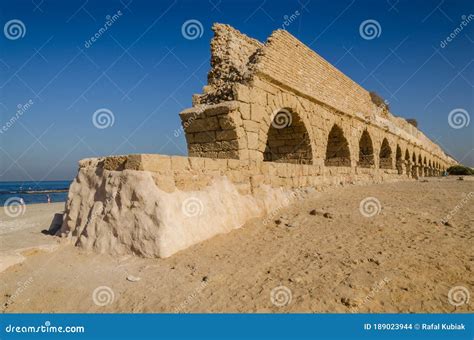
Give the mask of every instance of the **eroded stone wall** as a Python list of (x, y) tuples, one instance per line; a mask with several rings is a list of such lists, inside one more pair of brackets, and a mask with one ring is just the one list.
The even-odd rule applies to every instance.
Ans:
[(85, 159), (80, 162), (80, 169), (101, 169), (109, 171), (146, 171), (151, 173), (155, 184), (159, 189), (169, 193), (176, 190), (187, 191), (199, 191), (210, 185), (215, 177), (225, 177), (236, 186), (237, 190), (243, 195), (255, 193), (263, 184), (275, 188), (283, 187), (289, 189), (312, 187), (321, 188), (325, 186), (344, 184), (360, 184), (404, 179), (403, 175), (399, 175), (396, 169), (386, 169), (376, 172), (360, 169), (356, 173), (346, 167), (332, 167), (286, 163), (249, 160), (207, 158), (199, 157), (171, 156), (154, 154), (138, 154), (125, 156), (112, 156), (101, 158)]
[[(373, 103), (369, 93), (287, 32), (282, 30), (275, 31), (264, 45), (248, 37), (229, 26), (217, 24), (211, 50), (212, 59), (227, 60), (214, 63), (209, 75), (210, 85), (205, 87), (203, 95), (195, 95), (193, 108), (183, 111), (181, 117), (187, 137), (189, 156), (264, 161), (271, 161), (334, 166), (359, 167), (361, 157), (372, 159), (369, 169), (395, 169), (409, 177), (436, 175), (456, 162), (411, 124)], [(371, 147), (359, 145), (364, 132), (370, 136)], [(407, 152), (417, 158), (427, 158), (427, 163), (412, 162), (410, 157), (402, 157)], [(346, 149), (340, 142), (340, 135), (331, 134), (335, 129), (342, 131), (342, 136), (347, 142)], [(287, 113), (286, 125), (277, 120), (282, 111)], [(219, 96), (215, 86), (226, 88), (226, 95)], [(373, 154), (365, 155), (363, 150), (373, 150)], [(275, 134), (287, 137), (276, 141)], [(232, 47), (222, 52), (227, 45)], [(228, 70), (232, 76), (224, 75)], [(363, 167), (367, 167), (367, 163), (362, 162)]]
[(328, 168), (320, 166), (247, 160), (172, 156), (141, 154), (142, 155), (115, 156), (82, 160), (79, 165), (79, 171), (69, 190), (63, 222), (58, 235), (85, 249), (114, 254), (134, 254), (147, 257), (166, 257), (199, 242), (240, 227), (250, 219), (270, 214), (289, 204), (309, 190), (322, 190), (326, 187), (338, 185), (372, 183), (400, 179), (395, 170), (388, 170), (382, 173), (365, 172), (351, 173), (350, 168)]

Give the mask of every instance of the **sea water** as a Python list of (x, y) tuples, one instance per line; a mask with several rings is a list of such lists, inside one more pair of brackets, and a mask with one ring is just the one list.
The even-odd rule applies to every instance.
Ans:
[(57, 202), (65, 202), (67, 198), (67, 194), (71, 181), (42, 181), (38, 182), (32, 181), (25, 181), (23, 182), (0, 182), (0, 206), (4, 206), (8, 202), (23, 200), (25, 204), (46, 203), (48, 202), (48, 195), (52, 203)]

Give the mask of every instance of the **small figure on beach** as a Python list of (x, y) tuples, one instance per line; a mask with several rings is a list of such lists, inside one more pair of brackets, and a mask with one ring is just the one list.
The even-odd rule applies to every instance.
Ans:
[(51, 203), (51, 198), (49, 194), (45, 195), (47, 196), (47, 203)]
[(25, 204), (24, 200), (25, 199), (21, 198), (20, 198), (19, 202), (20, 200), (20, 205), (24, 206)]

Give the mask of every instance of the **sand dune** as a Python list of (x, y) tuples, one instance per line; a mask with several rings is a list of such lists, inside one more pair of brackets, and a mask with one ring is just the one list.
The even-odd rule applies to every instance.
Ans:
[[(24, 215), (13, 220), (0, 213), (0, 256), (15, 253), (19, 248), (26, 260), (0, 272), (0, 303), (4, 312), (473, 312), (473, 304), (465, 298), (474, 293), (474, 208), (474, 180), (467, 178), (461, 182), (453, 178), (434, 178), (425, 181), (343, 187), (315, 193), (262, 219), (256, 219), (237, 230), (213, 238), (165, 259), (147, 259), (131, 256), (121, 258), (85, 252), (71, 245), (60, 244), (56, 250), (49, 252), (34, 248), (59, 244), (57, 238), (40, 234), (41, 229), (47, 229), (54, 214), (62, 210), (63, 205), (44, 205), (28, 206)], [(365, 210), (361, 208), (361, 202), (366, 202)]]

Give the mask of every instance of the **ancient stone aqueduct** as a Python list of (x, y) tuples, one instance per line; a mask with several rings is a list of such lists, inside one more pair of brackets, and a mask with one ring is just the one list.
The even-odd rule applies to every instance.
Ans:
[[(414, 126), (402, 118), (393, 116), (382, 102), (376, 105), (368, 92), (286, 31), (276, 30), (264, 44), (246, 36), (228, 25), (216, 24), (213, 28), (215, 35), (211, 44), (211, 67), (203, 94), (194, 95), (192, 108), (182, 111), (180, 115), (188, 146), (189, 157), (141, 154), (81, 160), (78, 177), (71, 186), (63, 224), (58, 233), (86, 248), (115, 253), (133, 253), (144, 256), (167, 256), (212, 236), (241, 226), (250, 218), (263, 215), (283, 202), (282, 193), (299, 188), (396, 180), (407, 180), (440, 175), (447, 167), (457, 163)], [(190, 213), (183, 203), (194, 203)], [(227, 184), (215, 184), (220, 179), (225, 179)]]

